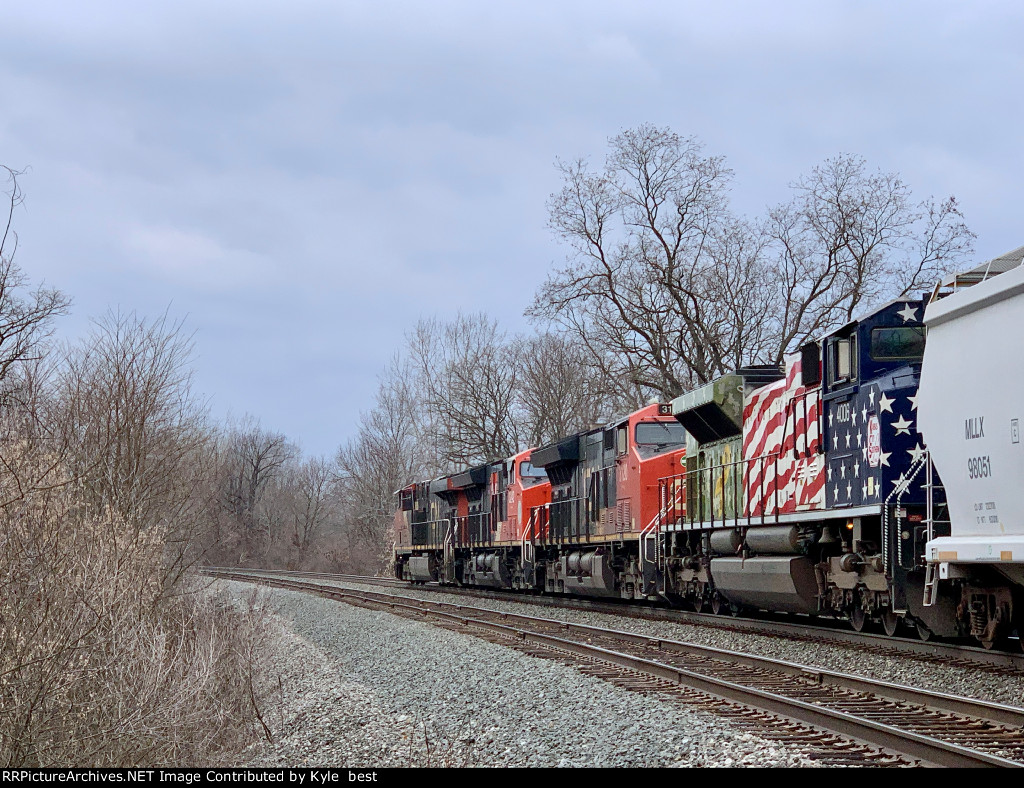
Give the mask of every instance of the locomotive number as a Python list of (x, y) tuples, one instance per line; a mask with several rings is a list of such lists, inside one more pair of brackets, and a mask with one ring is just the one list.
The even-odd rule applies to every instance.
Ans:
[(969, 458), (967, 463), (968, 467), (969, 478), (974, 479), (986, 478), (992, 475), (990, 457), (988, 456), (980, 456), (982, 457)]
[(851, 408), (850, 403), (839, 403), (836, 408), (836, 419), (840, 422), (850, 422), (850, 412)]

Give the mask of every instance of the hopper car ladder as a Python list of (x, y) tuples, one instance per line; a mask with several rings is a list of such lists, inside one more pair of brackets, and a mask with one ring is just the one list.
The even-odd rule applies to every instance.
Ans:
[[(926, 515), (925, 519), (927, 542), (935, 538), (935, 523), (950, 524), (949, 520), (936, 520), (935, 490), (942, 490), (944, 499), (944, 486), (936, 483), (936, 479), (933, 462), (930, 453), (925, 451), (925, 469)], [(937, 563), (928, 561), (926, 565), (926, 571), (923, 606), (933, 606), (937, 597), (938, 579)]]

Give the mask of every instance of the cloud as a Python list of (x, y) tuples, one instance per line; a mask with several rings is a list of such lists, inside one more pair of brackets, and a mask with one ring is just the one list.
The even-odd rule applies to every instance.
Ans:
[(247, 250), (227, 248), (209, 236), (195, 231), (165, 226), (129, 226), (122, 231), (126, 261), (136, 261), (146, 273), (176, 285), (218, 291), (275, 287), (281, 284), (281, 274), (272, 263), (264, 257)]
[(33, 167), (23, 180), (28, 201), (16, 217), (20, 262), (31, 276), (58, 285), (75, 297), (77, 317), (97, 313), (112, 304), (152, 313), (172, 305), (198, 329), (199, 383), (225, 410), (250, 411), (302, 438), (310, 450), (329, 453), (354, 427), (356, 413), (370, 405), (375, 377), (419, 317), (485, 309), (513, 329), (526, 327), (521, 314), (551, 264), (566, 254), (546, 228), (545, 200), (558, 186), (555, 157), (603, 159), (607, 137), (646, 121), (698, 136), (736, 171), (734, 205), (751, 216), (787, 196), (787, 182), (840, 150), (864, 155), (872, 167), (900, 171), (918, 196), (957, 194), (979, 238), (979, 257), (1020, 245), (1016, 187), (1024, 170), (1018, 102), (1024, 66), (1016, 38), (1024, 7), (923, 2), (825, 4), (572, 2), (552, 4), (266, 2), (76, 3), (43, 1), (6, 8), (0, 62), (0, 163)]

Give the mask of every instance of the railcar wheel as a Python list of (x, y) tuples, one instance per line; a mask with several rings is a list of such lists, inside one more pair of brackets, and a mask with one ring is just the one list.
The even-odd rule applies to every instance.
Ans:
[[(919, 639), (923, 641), (928, 641), (932, 639), (933, 634), (927, 626), (920, 622), (915, 622), (915, 626)], [(991, 645), (987, 645), (986, 648), (991, 648)]]
[(711, 599), (711, 610), (713, 614), (718, 615), (722, 614), (726, 607), (725, 600), (716, 592), (714, 592)]
[(881, 615), (881, 620), (884, 632), (887, 636), (891, 637), (895, 635), (899, 624), (899, 617), (895, 613), (888, 609), (885, 609)]
[(706, 600), (704, 594), (698, 594), (693, 597), (692, 605), (695, 612), (699, 613), (703, 612), (706, 605)]
[(867, 620), (867, 616), (863, 608), (858, 605), (851, 610), (850, 617), (850, 623), (855, 632), (861, 632), (864, 630)]

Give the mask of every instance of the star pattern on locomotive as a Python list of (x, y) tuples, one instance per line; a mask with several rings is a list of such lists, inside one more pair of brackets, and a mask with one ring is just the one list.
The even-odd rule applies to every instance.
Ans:
[(916, 387), (897, 390), (882, 390), (880, 381), (863, 385), (848, 401), (830, 403), (828, 421), (832, 433), (827, 458), (826, 507), (839, 507), (882, 503), (895, 490), (904, 492), (913, 484), (907, 480), (908, 468), (924, 454), (921, 438), (916, 431)]
[(896, 313), (902, 318), (904, 323), (913, 322), (917, 322), (917, 309), (913, 307), (908, 303), (906, 303), (903, 310), (899, 311)]

